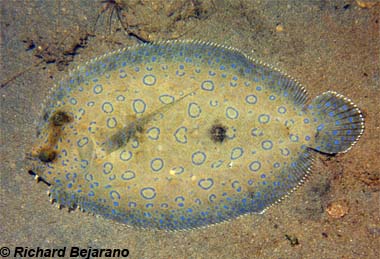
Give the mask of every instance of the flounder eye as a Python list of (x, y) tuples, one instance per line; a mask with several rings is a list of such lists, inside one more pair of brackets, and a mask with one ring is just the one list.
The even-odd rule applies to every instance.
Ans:
[(56, 126), (61, 126), (71, 121), (72, 120), (70, 116), (65, 112), (61, 111), (56, 111), (58, 112), (54, 113), (50, 119), (53, 125)]
[(54, 161), (55, 157), (56, 159), (57, 153), (55, 151), (49, 150), (42, 150), (38, 155), (38, 159), (41, 161), (45, 163), (49, 163), (53, 161)]

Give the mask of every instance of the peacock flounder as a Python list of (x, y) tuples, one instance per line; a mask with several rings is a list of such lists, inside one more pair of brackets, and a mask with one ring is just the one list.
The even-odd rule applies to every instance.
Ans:
[(140, 45), (104, 55), (89, 62), (72, 72), (56, 86), (46, 104), (38, 129), (37, 142), (32, 150), (34, 173), (50, 184), (50, 196), (53, 201), (70, 208), (79, 208), (135, 227), (174, 230), (184, 230), (206, 226), (235, 218), (243, 214), (264, 212), (266, 208), (280, 200), (300, 184), (309, 173), (316, 152), (331, 154), (346, 152), (358, 139), (364, 130), (364, 121), (360, 111), (350, 100), (334, 92), (326, 92), (307, 103), (307, 93), (297, 81), (273, 68), (249, 57), (236, 49), (215, 44), (196, 41), (176, 41)]

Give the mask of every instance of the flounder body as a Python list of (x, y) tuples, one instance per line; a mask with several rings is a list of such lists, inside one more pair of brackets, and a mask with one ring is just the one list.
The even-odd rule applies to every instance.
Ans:
[(38, 130), (38, 138), (31, 154), (37, 158), (32, 170), (51, 185), (50, 196), (53, 201), (70, 208), (79, 208), (135, 227), (174, 230), (192, 229), (221, 222), (249, 213), (262, 213), (267, 208), (281, 199), (299, 185), (309, 173), (315, 152), (334, 154), (347, 151), (357, 140), (363, 131), (364, 122), (360, 111), (350, 100), (334, 92), (326, 92), (307, 103), (307, 93), (301, 85), (290, 77), (269, 66), (255, 60), (235, 49), (214, 44), (194, 41), (177, 41), (140, 45), (114, 52), (92, 60), (71, 73), (56, 86), (47, 102)]

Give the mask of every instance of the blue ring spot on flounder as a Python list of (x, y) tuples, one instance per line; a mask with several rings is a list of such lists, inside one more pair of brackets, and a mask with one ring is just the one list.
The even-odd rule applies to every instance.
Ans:
[[(210, 203), (214, 203), (216, 198), (216, 195), (212, 193), (212, 194), (209, 195), (208, 199)], [(207, 211), (205, 214), (202, 215), (208, 215)]]
[(239, 115), (239, 111), (236, 108), (232, 107), (227, 107), (226, 112), (225, 114), (228, 119), (233, 120), (238, 119)]
[(128, 202), (128, 207), (131, 208), (136, 208), (137, 207), (137, 203), (135, 202)]
[(195, 119), (193, 118), (198, 118), (201, 114), (202, 110), (199, 104), (195, 102), (191, 102), (188, 106), (188, 114), (191, 118)]
[(123, 95), (118, 95), (116, 98), (116, 100), (121, 101), (125, 101), (125, 96)]
[(212, 163), (211, 166), (212, 169), (216, 169), (221, 167), (223, 165), (224, 161), (225, 160), (219, 160), (217, 161)]
[(210, 100), (210, 102), (209, 103), (211, 107), (217, 107), (219, 103), (217, 100)]
[(148, 134), (148, 138), (152, 140), (158, 140), (160, 135), (160, 128), (156, 127), (152, 127), (150, 128), (145, 132)]
[(147, 200), (151, 200), (155, 198), (156, 196), (156, 190), (152, 187), (146, 187), (142, 189), (141, 189), (140, 193), (143, 198)]
[(261, 145), (264, 150), (271, 150), (273, 146), (273, 144), (271, 140), (266, 140), (262, 141)]
[(197, 166), (199, 166), (203, 164), (206, 160), (207, 156), (204, 152), (200, 151), (197, 151), (192, 154), (192, 163)]
[(231, 152), (231, 160), (236, 160), (243, 156), (244, 152), (244, 149), (241, 147), (234, 147)]
[(131, 180), (135, 178), (136, 176), (135, 172), (131, 170), (127, 170), (121, 175), (121, 179), (126, 180)]
[(78, 148), (79, 147), (81, 148), (88, 144), (89, 140), (88, 137), (84, 137), (80, 139), (77, 141)]
[(252, 172), (256, 172), (260, 170), (261, 167), (261, 163), (258, 161), (254, 161), (249, 164), (249, 168)]
[(254, 128), (251, 130), (251, 134), (253, 137), (257, 137), (262, 136), (264, 135), (263, 130), (262, 130), (258, 128)]
[(256, 104), (258, 99), (256, 95), (252, 94), (248, 95), (245, 97), (245, 99), (246, 103), (251, 104)]
[(283, 114), (287, 113), (286, 112), (286, 107), (282, 106), (281, 105), (278, 109), (278, 113)]
[(206, 91), (214, 91), (215, 85), (214, 87), (214, 82), (211, 80), (206, 80), (201, 83), (201, 88)]
[(123, 70), (120, 70), (120, 72), (119, 76), (122, 80), (123, 79), (127, 77), (127, 73)]
[(285, 156), (289, 156), (290, 152), (291, 151), (287, 148), (282, 148), (280, 149), (281, 155)]
[(157, 80), (156, 81), (156, 76), (152, 74), (148, 74), (144, 76), (142, 80), (145, 85), (147, 86), (151, 86), (155, 85)]
[(145, 112), (147, 104), (146, 106), (146, 103), (141, 99), (134, 99), (132, 105), (133, 109), (136, 114), (143, 114)]
[(205, 179), (200, 179), (198, 182), (198, 186), (204, 190), (208, 190), (212, 188), (214, 184), (214, 182), (212, 178), (209, 178)]
[(161, 171), (162, 167), (163, 169), (164, 163), (164, 162), (162, 158), (155, 158), (150, 161), (150, 166), (152, 171), (157, 172)]
[(93, 92), (96, 94), (98, 94), (102, 93), (103, 89), (103, 86), (100, 84), (96, 84), (93, 88)]
[(105, 162), (103, 165), (103, 173), (106, 174), (110, 174), (112, 172), (113, 168), (113, 164), (109, 162)]
[(187, 134), (187, 128), (183, 126), (182, 126), (178, 128), (177, 128), (173, 135), (174, 135), (176, 141), (181, 144), (187, 144), (187, 137), (186, 132)]
[(264, 124), (265, 124), (269, 123), (270, 119), (270, 116), (267, 114), (260, 114), (258, 118), (259, 123)]
[(299, 141), (299, 137), (298, 136), (294, 134), (290, 134), (289, 137), (289, 139), (293, 142), (298, 142)]
[(235, 192), (241, 192), (242, 188), (240, 182), (237, 180), (236, 180), (232, 182), (231, 187), (237, 191)]
[(128, 150), (129, 151), (123, 150), (120, 154), (120, 160), (124, 161), (125, 162), (129, 161), (132, 157), (133, 156), (132, 152)]
[(162, 95), (161, 96), (160, 94), (159, 99), (162, 104), (169, 104), (174, 102), (175, 100), (175, 98), (173, 96), (166, 94)]
[(174, 174), (179, 175), (185, 172), (185, 170), (183, 166), (176, 166), (178, 167), (174, 167), (170, 170), (172, 170)]
[(117, 121), (115, 117), (111, 117), (113, 118), (108, 118), (107, 120), (107, 124), (106, 122), (108, 128), (115, 128), (117, 125)]
[(102, 111), (106, 113), (112, 113), (114, 110), (113, 106), (111, 102), (104, 102), (102, 105)]
[(121, 196), (120, 195), (117, 191), (113, 190), (111, 191), (110, 192), (110, 198), (113, 200), (118, 199), (116, 200), (120, 200)]

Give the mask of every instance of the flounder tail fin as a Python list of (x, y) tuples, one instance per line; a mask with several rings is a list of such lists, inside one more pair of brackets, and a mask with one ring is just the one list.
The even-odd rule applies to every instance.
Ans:
[(358, 140), (363, 133), (364, 129), (364, 119), (362, 113), (351, 100), (333, 91), (328, 91), (312, 100), (311, 104), (307, 108), (314, 120), (315, 126), (315, 143), (310, 147), (322, 153), (334, 154), (347, 152)]

